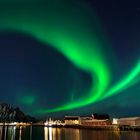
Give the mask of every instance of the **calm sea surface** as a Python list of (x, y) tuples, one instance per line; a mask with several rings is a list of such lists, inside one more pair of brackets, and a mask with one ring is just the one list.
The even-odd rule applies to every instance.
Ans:
[(5, 128), (1, 126), (0, 127), (0, 140), (140, 140), (140, 132), (134, 132), (130, 131), (122, 132), (102, 131), (89, 130), (85, 129), (80, 129), (64, 128), (38, 127), (33, 126), (35, 127), (30, 126), (26, 127), (16, 127), (10, 126)]

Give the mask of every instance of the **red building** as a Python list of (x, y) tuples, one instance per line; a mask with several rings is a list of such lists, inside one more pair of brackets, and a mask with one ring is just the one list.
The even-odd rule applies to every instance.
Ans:
[(92, 114), (92, 116), (90, 117), (81, 117), (81, 122), (80, 120), (81, 125), (88, 126), (102, 126), (111, 125), (111, 120), (110, 122), (109, 115), (107, 114)]
[(108, 120), (101, 120), (93, 119), (89, 120), (83, 119), (81, 117), (81, 125), (88, 126), (102, 126), (111, 125), (111, 121), (107, 119)]

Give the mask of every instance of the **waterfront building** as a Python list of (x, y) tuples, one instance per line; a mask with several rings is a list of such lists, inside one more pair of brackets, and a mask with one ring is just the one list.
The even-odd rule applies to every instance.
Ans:
[(90, 116), (86, 116), (82, 117), (78, 116), (65, 116), (65, 117), (64, 121), (65, 125), (76, 125), (91, 126), (103, 126), (110, 125), (111, 123), (109, 119), (109, 115), (105, 114), (106, 115), (102, 114), (104, 115), (100, 114), (93, 114)]
[(117, 124), (119, 125), (123, 125), (136, 126), (140, 126), (140, 117), (129, 117), (127, 118), (121, 118), (117, 120)]
[(82, 120), (80, 120), (80, 124), (86, 126), (104, 126), (112, 124), (111, 123), (109, 119), (109, 115), (107, 114), (92, 114), (91, 117), (83, 117), (79, 118)]
[(112, 124), (115, 125), (119, 124), (118, 123), (118, 118), (113, 118)]
[(65, 116), (64, 121), (66, 126), (67, 125), (75, 125), (80, 124), (80, 116)]
[(87, 119), (83, 118), (85, 119), (81, 118), (81, 125), (86, 126), (102, 126), (111, 125), (111, 124), (110, 120), (106, 119), (105, 120), (93, 119), (88, 119), (90, 118)]

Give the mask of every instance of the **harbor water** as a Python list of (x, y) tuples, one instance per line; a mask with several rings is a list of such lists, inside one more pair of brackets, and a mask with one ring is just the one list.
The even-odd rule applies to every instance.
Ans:
[(140, 140), (140, 132), (138, 131), (102, 131), (90, 129), (86, 129), (68, 128), (56, 128), (40, 126), (24, 126), (26, 127), (20, 126), (19, 127), (13, 126), (0, 126), (0, 140)]

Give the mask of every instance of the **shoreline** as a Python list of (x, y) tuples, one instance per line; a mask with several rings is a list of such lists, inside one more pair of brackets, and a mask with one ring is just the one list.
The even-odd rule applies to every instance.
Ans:
[(52, 126), (48, 125), (34, 124), (31, 126), (41, 126), (46, 127), (61, 128), (68, 128), (83, 129), (97, 130), (101, 130), (105, 131), (103, 130), (112, 131), (140, 131), (140, 126), (123, 126), (119, 125), (121, 126), (117, 125), (113, 125), (99, 126), (92, 126), (78, 125), (50, 125)]
[(68, 128), (75, 128), (84, 129), (99, 130), (115, 131), (140, 131), (140, 126), (118, 126), (114, 125), (100, 126), (82, 126), (84, 125), (74, 126), (67, 125), (63, 127)]
[(0, 126), (13, 126), (20, 127), (24, 126), (24, 127), (28, 126), (39, 127), (45, 127), (60, 128), (69, 128), (82, 129), (86, 129), (95, 130), (99, 131), (97, 130), (103, 131), (107, 130), (108, 131), (140, 131), (140, 126), (128, 126), (116, 125), (112, 125), (98, 126), (100, 125), (96, 126), (92, 126), (80, 125), (45, 125), (41, 123), (19, 123), (15, 124), (7, 123), (0, 123)]

